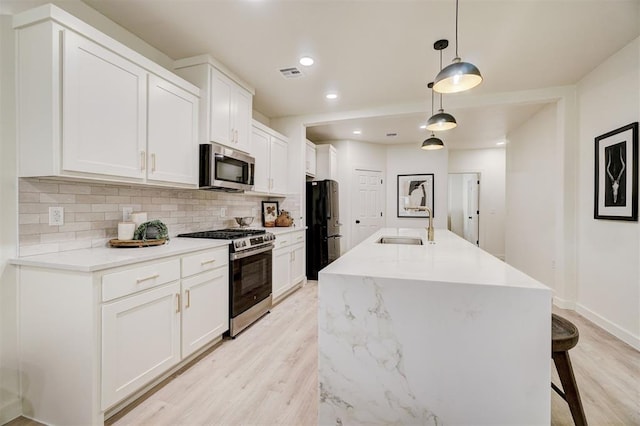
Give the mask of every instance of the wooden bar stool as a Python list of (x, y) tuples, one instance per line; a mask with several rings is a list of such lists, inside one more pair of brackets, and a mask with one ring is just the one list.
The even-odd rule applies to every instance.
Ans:
[(577, 327), (567, 319), (552, 313), (552, 357), (556, 367), (564, 392), (558, 388), (555, 384), (551, 383), (552, 388), (568, 403), (575, 426), (586, 426), (587, 423), (571, 364), (568, 351), (577, 344), (579, 337), (579, 333)]

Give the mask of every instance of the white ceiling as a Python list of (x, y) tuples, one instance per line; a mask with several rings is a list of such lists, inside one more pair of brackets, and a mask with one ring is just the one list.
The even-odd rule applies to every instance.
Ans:
[[(423, 113), (348, 121), (325, 125), (309, 131), (310, 139), (354, 139), (353, 127), (359, 127), (363, 132), (359, 139), (378, 143), (419, 143), (429, 135), (417, 128), (430, 114), (430, 93), (426, 86), (439, 70), (439, 56), (432, 46), (437, 39), (448, 38), (451, 46), (443, 52), (443, 65), (450, 63), (455, 51), (455, 0), (389, 0), (385, 1), (327, 0), (84, 0), (91, 6), (174, 59), (209, 53), (256, 89), (253, 109), (270, 118), (293, 115), (334, 114), (343, 111), (361, 111), (399, 104), (424, 103)], [(461, 58), (478, 66), (484, 77), (484, 83), (470, 92), (477, 96), (545, 88), (574, 84), (605, 59), (640, 35), (640, 0), (460, 0), (459, 51)], [(444, 109), (458, 119), (459, 129), (440, 134), (448, 146), (463, 147), (494, 143), (542, 107), (540, 103), (473, 108), (464, 106), (464, 94), (457, 94), (454, 108)], [(315, 57), (315, 66), (303, 69), (304, 77), (287, 81), (277, 72), (280, 68), (300, 65), (296, 62), (303, 54)], [(2, 0), (4, 12), (46, 2), (37, 0)], [(336, 91), (341, 96), (332, 102), (323, 98), (327, 91)], [(399, 133), (393, 142), (384, 136), (388, 130)]]

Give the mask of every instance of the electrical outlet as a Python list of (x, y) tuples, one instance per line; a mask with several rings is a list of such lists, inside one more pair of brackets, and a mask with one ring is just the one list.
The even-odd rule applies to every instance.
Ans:
[(64, 211), (63, 207), (49, 207), (49, 225), (52, 226), (59, 226), (64, 225)]
[(133, 207), (123, 207), (122, 211), (123, 213), (122, 219), (123, 217), (123, 222), (130, 222), (131, 220), (131, 214), (133, 211)]
[(223, 206), (220, 210), (220, 217), (223, 218), (226, 216), (226, 208), (224, 207)]

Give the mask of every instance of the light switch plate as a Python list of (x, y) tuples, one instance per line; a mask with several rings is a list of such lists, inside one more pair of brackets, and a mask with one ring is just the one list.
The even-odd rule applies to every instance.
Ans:
[(131, 214), (133, 211), (133, 207), (123, 207), (122, 211), (123, 213), (122, 220), (123, 222), (127, 222), (131, 221)]
[(220, 210), (220, 217), (223, 218), (226, 216), (226, 208), (224, 207), (223, 206)]

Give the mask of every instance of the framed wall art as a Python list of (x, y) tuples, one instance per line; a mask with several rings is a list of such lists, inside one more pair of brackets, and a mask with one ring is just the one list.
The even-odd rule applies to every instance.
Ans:
[(434, 174), (414, 174), (410, 175), (397, 175), (397, 217), (402, 218), (417, 218), (415, 217), (425, 218), (429, 216), (426, 210), (413, 210), (412, 207), (429, 207), (433, 213), (434, 206)]
[(262, 221), (264, 227), (275, 227), (275, 221), (279, 214), (279, 205), (277, 201), (262, 201)]
[(637, 221), (638, 215), (638, 121), (602, 135), (595, 138), (595, 163), (594, 218), (599, 219)]

